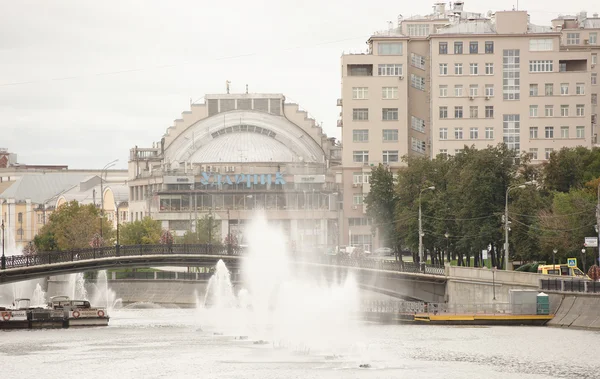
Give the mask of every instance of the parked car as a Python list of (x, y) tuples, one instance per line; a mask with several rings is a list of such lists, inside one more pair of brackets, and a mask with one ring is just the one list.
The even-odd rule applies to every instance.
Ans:
[(381, 247), (373, 251), (377, 255), (392, 255), (394, 250), (388, 247)]

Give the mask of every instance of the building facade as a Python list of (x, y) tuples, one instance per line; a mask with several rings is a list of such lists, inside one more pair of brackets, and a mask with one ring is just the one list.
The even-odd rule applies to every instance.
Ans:
[(485, 147), (505, 143), (520, 153), (529, 154), (533, 163), (543, 162), (554, 151), (564, 147), (584, 146), (590, 148), (597, 143), (597, 61), (599, 20), (597, 13), (590, 19), (584, 11), (576, 16), (564, 16), (552, 21), (550, 26), (531, 25), (527, 12), (512, 10), (485, 14), (465, 12), (463, 2), (455, 2), (449, 6), (444, 3), (436, 3), (432, 14), (403, 19), (400, 15), (397, 26), (371, 36), (366, 51), (342, 56), (342, 97), (337, 101), (342, 110), (338, 126), (342, 127), (343, 160), (341, 169), (345, 196), (343, 226), (344, 244), (377, 246), (386, 246), (386, 242), (373, 236), (363, 203), (364, 196), (369, 192), (369, 180), (371, 168), (381, 163), (395, 169), (402, 166), (401, 157), (406, 156), (437, 157), (457, 154), (466, 146)]
[(307, 250), (337, 244), (339, 232), (339, 211), (341, 176), (337, 176), (333, 168), (341, 162), (340, 147), (323, 133), (319, 125), (295, 104), (286, 103), (283, 94), (249, 94), (232, 94), (206, 95), (204, 103), (192, 105), (152, 148), (131, 148), (129, 166), (129, 205), (130, 219), (134, 221), (149, 216), (162, 222), (163, 227), (178, 236), (195, 230), (196, 220), (210, 216), (220, 225), (220, 242), (230, 235), (245, 244), (244, 227), (259, 209), (264, 211), (269, 222), (280, 227), (291, 245)]

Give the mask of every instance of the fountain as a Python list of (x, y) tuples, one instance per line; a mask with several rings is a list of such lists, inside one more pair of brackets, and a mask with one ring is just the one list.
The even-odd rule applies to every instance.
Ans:
[(35, 288), (31, 297), (31, 306), (34, 307), (43, 307), (47, 305), (46, 293), (41, 287), (39, 283), (37, 283)]
[(116, 294), (114, 290), (110, 289), (108, 286), (107, 274), (106, 270), (102, 270), (98, 272), (96, 283), (92, 285), (93, 290), (91, 296), (90, 295), (91, 300), (90, 301), (92, 305), (105, 308), (110, 315), (111, 311), (122, 306), (122, 301), (120, 298), (116, 298)]
[(234, 295), (229, 277), (229, 271), (221, 260), (217, 265), (216, 272), (210, 280), (204, 300), (200, 305), (202, 325), (212, 328), (239, 336), (249, 336), (258, 345), (267, 342), (275, 347), (291, 350), (295, 355), (305, 355), (322, 352), (333, 354), (354, 345), (358, 337), (354, 335), (360, 328), (355, 327), (357, 322), (355, 316), (358, 310), (358, 285), (350, 274), (342, 284), (328, 283), (308, 274), (304, 275), (297, 270), (292, 270), (291, 262), (282, 232), (268, 225), (264, 214), (258, 214), (248, 228), (249, 251), (243, 262), (244, 288)]

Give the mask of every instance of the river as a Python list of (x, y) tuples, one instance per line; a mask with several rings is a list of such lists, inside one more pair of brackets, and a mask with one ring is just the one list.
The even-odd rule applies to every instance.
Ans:
[[(0, 366), (5, 376), (23, 378), (207, 378), (415, 378), (598, 378), (598, 332), (540, 327), (456, 327), (442, 326), (361, 324), (346, 333), (355, 341), (343, 348), (315, 349), (303, 344), (302, 349), (253, 344), (254, 337), (244, 340), (237, 335), (202, 324), (202, 315), (196, 309), (123, 309), (113, 311), (109, 327), (81, 329), (0, 331)], [(371, 368), (358, 368), (362, 363), (368, 363)]]

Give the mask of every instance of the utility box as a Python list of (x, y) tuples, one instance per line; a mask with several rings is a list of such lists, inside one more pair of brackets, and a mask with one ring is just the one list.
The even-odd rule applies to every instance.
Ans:
[(536, 298), (537, 302), (537, 314), (540, 315), (549, 315), (550, 313), (550, 307), (549, 296), (542, 292), (538, 294)]
[(537, 300), (538, 290), (529, 290), (513, 289), (509, 291), (509, 300), (511, 312), (513, 314), (528, 315), (532, 315), (537, 314)]

